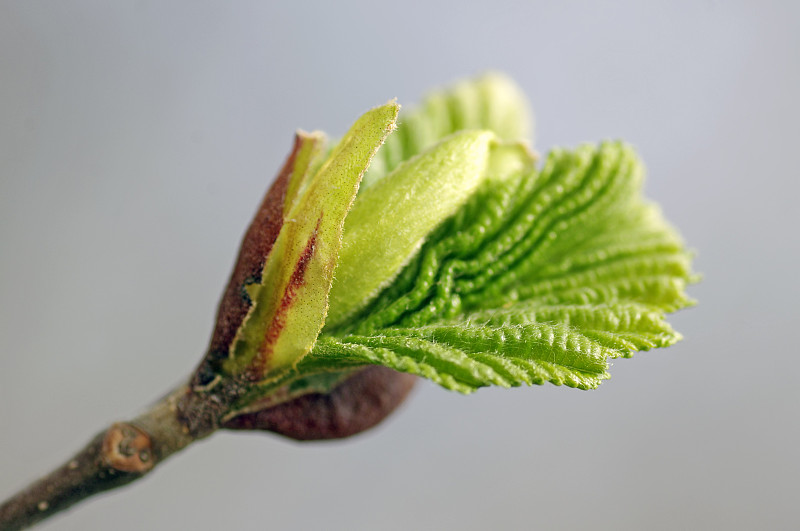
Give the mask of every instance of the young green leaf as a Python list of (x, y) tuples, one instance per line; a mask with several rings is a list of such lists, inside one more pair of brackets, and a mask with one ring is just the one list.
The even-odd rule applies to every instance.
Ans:
[(531, 166), (533, 162), (531, 155), (517, 144), (508, 146), (498, 145), (495, 135), (488, 131), (464, 131), (450, 136), (423, 154), (413, 158), (397, 167), (391, 174), (358, 197), (346, 221), (342, 249), (330, 297), (331, 303), (326, 326), (335, 328), (384, 288), (411, 258), (434, 229), (456, 212), (487, 178)]
[(554, 150), (541, 169), (485, 184), (462, 209), (433, 232), (416, 256), (381, 294), (345, 324), (325, 330), (313, 352), (296, 367), (301, 372), (325, 371), (331, 365), (377, 364), (427, 377), (449, 389), (468, 392), (485, 385), (510, 386), (548, 382), (587, 389), (595, 387), (607, 376), (608, 359), (675, 343), (681, 337), (664, 321), (664, 313), (692, 304), (683, 291), (691, 280), (690, 257), (676, 233), (665, 223), (655, 208), (641, 200), (642, 165), (630, 147), (610, 141), (597, 147), (584, 145), (573, 152)]
[[(664, 314), (692, 304), (684, 289), (692, 281), (691, 258), (679, 236), (641, 195), (642, 165), (630, 146), (617, 142), (551, 152), (539, 170), (526, 142), (502, 140), (527, 136), (528, 108), (516, 87), (504, 77), (492, 75), (431, 95), (419, 109), (402, 116), (398, 130), (377, 153), (344, 224), (341, 249), (328, 255), (330, 267), (337, 265), (330, 290), (309, 291), (302, 297), (330, 301), (326, 317), (317, 302), (309, 302), (311, 319), (293, 324), (298, 333), (282, 335), (266, 356), (258, 340), (267, 336), (282, 289), (267, 291), (266, 286), (286, 286), (290, 268), (275, 276), (266, 266), (262, 285), (247, 289), (257, 303), (249, 335), (239, 334), (235, 356), (225, 366), (232, 374), (244, 366), (259, 367), (253, 386), (241, 395), (226, 419), (311, 391), (332, 390), (365, 365), (379, 365), (428, 378), (449, 389), (467, 393), (486, 385), (512, 386), (547, 383), (592, 389), (608, 376), (609, 359), (675, 343), (681, 336), (667, 324)], [(315, 211), (314, 207), (300, 206), (326, 166), (310, 159), (309, 170), (288, 185), (286, 216)], [(294, 239), (293, 265), (315, 229), (307, 222), (301, 231), (285, 231)], [(329, 160), (347, 144), (350, 134), (333, 150)]]
[(499, 73), (489, 73), (474, 80), (462, 81), (444, 90), (433, 92), (416, 108), (409, 111), (402, 111), (398, 120), (398, 127), (378, 152), (363, 179), (361, 191), (363, 193), (397, 167), (402, 162), (421, 153), (451, 134), (463, 130), (486, 130), (494, 132), (500, 139), (533, 143), (532, 119), (527, 100), (517, 85), (508, 77)]

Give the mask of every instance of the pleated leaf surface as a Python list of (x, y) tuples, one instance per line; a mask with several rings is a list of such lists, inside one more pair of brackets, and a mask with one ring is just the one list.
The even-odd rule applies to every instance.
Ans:
[(589, 390), (608, 377), (608, 360), (675, 343), (680, 337), (665, 320), (665, 314), (692, 304), (684, 289), (692, 281), (691, 258), (678, 234), (665, 222), (657, 208), (641, 198), (642, 164), (631, 147), (617, 141), (551, 152), (540, 169), (507, 180), (493, 181), (479, 190), (460, 211), (437, 228), (402, 273), (354, 318), (335, 328), (325, 329), (311, 353), (295, 367), (301, 374), (324, 372), (328, 367), (379, 364), (428, 378), (449, 389), (467, 393), (486, 385), (513, 386), (548, 382)]

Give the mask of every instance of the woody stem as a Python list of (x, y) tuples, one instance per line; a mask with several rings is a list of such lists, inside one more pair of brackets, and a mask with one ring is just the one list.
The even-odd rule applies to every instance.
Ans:
[(5, 502), (0, 507), (0, 531), (12, 531), (27, 528), (95, 494), (122, 486), (142, 477), (172, 454), (185, 447), (196, 439), (188, 432), (177, 414), (176, 401), (187, 392), (185, 386), (181, 386), (131, 422), (116, 423), (94, 437), (87, 445), (65, 464), (35, 482)]

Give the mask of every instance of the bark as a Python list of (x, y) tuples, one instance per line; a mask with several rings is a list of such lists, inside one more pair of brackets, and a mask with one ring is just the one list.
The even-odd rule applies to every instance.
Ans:
[[(179, 403), (192, 395), (186, 386), (181, 386), (140, 416), (128, 422), (116, 423), (97, 435), (69, 461), (16, 495), (0, 506), (0, 531), (14, 531), (26, 528), (98, 493), (128, 484), (144, 476), (168, 457), (196, 440), (213, 433), (214, 429), (198, 436), (191, 431), (179, 409)], [(317, 440), (347, 437), (375, 426), (404, 401), (417, 378), (382, 367), (368, 367), (356, 373), (329, 393), (312, 393), (251, 413), (235, 417), (220, 427), (236, 430), (265, 430), (298, 440)]]
[(175, 404), (177, 397), (185, 393), (186, 388), (182, 387), (160, 401), (142, 415), (128, 422), (116, 423), (94, 437), (85, 447), (66, 463), (49, 474), (35, 482), (0, 506), (0, 531), (13, 531), (26, 528), (95, 494), (122, 486), (142, 477), (168, 457), (193, 441), (177, 418)]

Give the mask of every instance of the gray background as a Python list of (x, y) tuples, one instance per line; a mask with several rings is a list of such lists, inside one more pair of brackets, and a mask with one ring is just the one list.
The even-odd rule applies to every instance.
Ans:
[(402, 103), (415, 103), (428, 88), (489, 69), (503, 70), (516, 78), (535, 105), (539, 148), (622, 137), (638, 146), (650, 170), (646, 189), (698, 252), (696, 266), (706, 279), (690, 290), (701, 304), (671, 318), (687, 339), (675, 347), (615, 363), (612, 380), (591, 393), (550, 386), (509, 390), (484, 390), (465, 398), (423, 382), (403, 409), (378, 429), (350, 441), (302, 445), (268, 435), (218, 434), (165, 464), (149, 478), (56, 518), (41, 529), (555, 529), (796, 529), (800, 440), (797, 336), (798, 180), (800, 65), (800, 10), (797, 3), (687, 2), (592, 3), (426, 2), (270, 5), (266, 2), (48, 2), (3, 0), (0, 4), (0, 493), (3, 498), (66, 458), (107, 422), (128, 417), (188, 373), (205, 349), (217, 301), (247, 221), (287, 151), (295, 127), (341, 133), (363, 111), (396, 95)]

